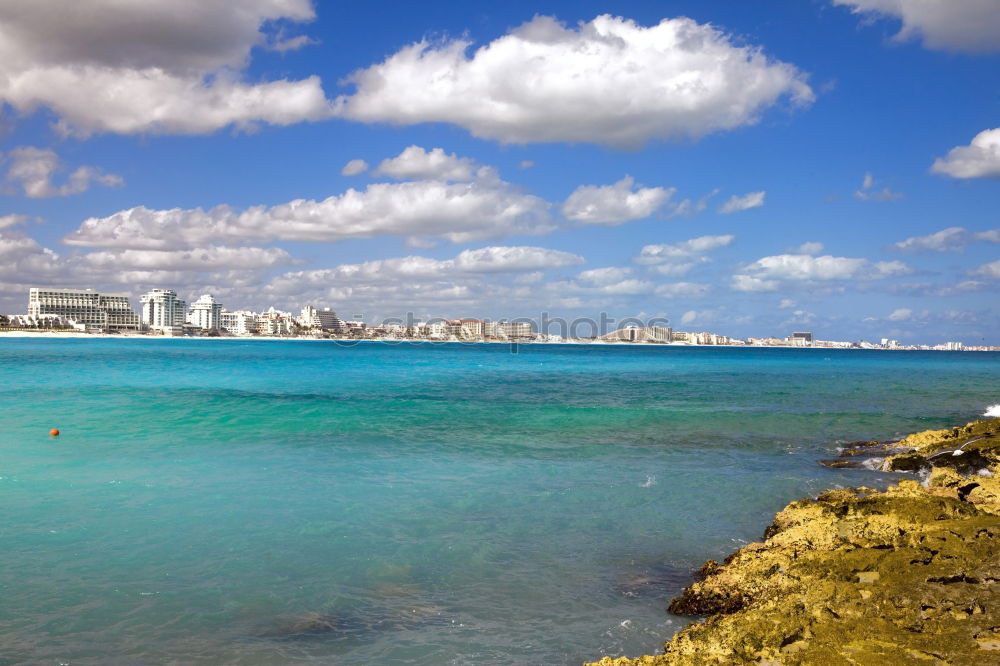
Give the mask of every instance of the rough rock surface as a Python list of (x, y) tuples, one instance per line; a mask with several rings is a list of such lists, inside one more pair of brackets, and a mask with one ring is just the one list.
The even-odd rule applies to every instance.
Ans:
[(952, 429), (922, 432), (885, 446), (893, 449), (884, 461), (885, 469), (929, 472), (923, 484), (911, 477), (880, 493), (866, 488), (830, 490), (816, 498), (794, 502), (779, 512), (760, 543), (748, 544), (720, 564), (710, 560), (700, 569), (701, 578), (670, 603), (670, 612), (683, 615), (709, 615), (705, 621), (691, 624), (666, 643), (664, 655), (599, 660), (592, 666), (648, 666), (722, 664), (957, 664), (1000, 664), (1000, 420), (990, 420)]

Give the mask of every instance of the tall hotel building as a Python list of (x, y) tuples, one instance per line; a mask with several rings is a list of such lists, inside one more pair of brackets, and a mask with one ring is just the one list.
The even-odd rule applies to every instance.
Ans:
[(310, 305), (303, 308), (301, 312), (300, 323), (307, 328), (314, 328), (326, 330), (334, 330), (339, 331), (345, 328), (344, 322), (337, 317), (336, 312), (327, 308), (319, 309)]
[(126, 295), (100, 294), (94, 290), (29, 288), (28, 316), (58, 315), (85, 325), (89, 328), (98, 328), (104, 330), (139, 330), (140, 325), (139, 317), (132, 308)]
[(183, 326), (185, 322), (186, 302), (177, 298), (176, 292), (168, 289), (152, 289), (151, 291), (140, 297), (141, 309), (141, 320), (144, 325), (152, 329), (159, 330)]
[(218, 303), (210, 294), (204, 294), (192, 304), (188, 319), (189, 323), (203, 329), (217, 329), (221, 328), (221, 320), (222, 304)]

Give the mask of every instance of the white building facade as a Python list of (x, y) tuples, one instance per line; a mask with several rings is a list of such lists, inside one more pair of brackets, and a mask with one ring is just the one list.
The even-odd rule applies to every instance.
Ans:
[(140, 297), (141, 311), (141, 321), (147, 327), (154, 330), (172, 329), (183, 326), (185, 322), (186, 302), (180, 299), (172, 289), (154, 289)]
[(502, 335), (510, 339), (533, 339), (535, 335), (531, 322), (517, 321), (512, 322), (500, 322)]
[(27, 315), (16, 314), (7, 316), (8, 326), (14, 327), (31, 328), (48, 328), (81, 329), (85, 328), (83, 324), (76, 324), (75, 321), (61, 315), (53, 314)]
[(58, 315), (89, 328), (104, 330), (137, 331), (141, 327), (139, 317), (133, 309), (126, 295), (101, 294), (93, 290), (36, 288), (29, 288), (28, 316), (37, 317), (43, 315)]
[(254, 335), (257, 333), (257, 321), (258, 315), (252, 311), (243, 310), (234, 312), (222, 311), (220, 315), (220, 326), (231, 334), (243, 336)]
[(320, 309), (310, 305), (306, 305), (302, 310), (299, 322), (303, 327), (313, 329), (332, 330), (339, 331), (345, 328), (344, 322), (337, 317), (336, 312), (328, 308)]
[(262, 335), (286, 335), (290, 333), (294, 323), (291, 313), (277, 310), (272, 305), (267, 311), (260, 313), (257, 317), (257, 332)]
[(188, 323), (205, 330), (221, 328), (221, 321), (222, 305), (215, 300), (210, 294), (204, 294), (192, 304), (190, 313), (188, 315)]

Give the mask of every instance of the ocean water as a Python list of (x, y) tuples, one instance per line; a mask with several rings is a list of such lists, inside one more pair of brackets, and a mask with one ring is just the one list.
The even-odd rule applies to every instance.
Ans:
[(1000, 354), (564, 345), (356, 344), (222, 340), (74, 340), (0, 339), (0, 664), (577, 664), (586, 659), (654, 652), (690, 619), (669, 616), (664, 609), (706, 558), (720, 558), (759, 535), (784, 503), (838, 485), (884, 485), (893, 475), (820, 467), (842, 441), (889, 437), (971, 421), (1000, 400)]

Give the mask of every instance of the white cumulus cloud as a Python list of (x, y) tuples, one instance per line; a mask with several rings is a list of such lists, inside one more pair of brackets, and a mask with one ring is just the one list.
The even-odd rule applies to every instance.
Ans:
[(7, 182), (18, 185), (29, 198), (45, 198), (77, 194), (85, 191), (94, 183), (110, 187), (120, 186), (124, 182), (121, 176), (104, 172), (99, 168), (88, 166), (81, 166), (69, 173), (64, 184), (56, 185), (53, 181), (54, 175), (61, 170), (62, 163), (58, 155), (52, 150), (28, 146), (23, 146), (10, 150), (7, 157), (10, 163), (5, 178)]
[(453, 181), (471, 181), (476, 170), (475, 162), (469, 158), (461, 158), (454, 154), (447, 154), (440, 148), (434, 148), (430, 152), (419, 146), (411, 145), (405, 149), (397, 157), (383, 160), (373, 173), (377, 175), (385, 175), (402, 180), (423, 179)]
[(902, 27), (896, 37), (899, 41), (920, 37), (927, 48), (941, 50), (971, 52), (990, 52), (1000, 50), (1000, 11), (995, 0), (833, 0), (834, 4), (850, 7), (854, 13), (868, 13), (896, 18), (902, 22)]
[(999, 260), (982, 265), (970, 273), (973, 275), (991, 279), (1000, 279), (1000, 260)]
[(672, 277), (679, 277), (687, 274), (697, 265), (707, 263), (711, 261), (705, 254), (713, 250), (730, 245), (736, 237), (732, 235), (707, 235), (672, 244), (654, 244), (644, 246), (637, 257), (633, 259), (634, 263), (652, 267), (653, 271), (661, 275)]
[(38, 276), (48, 275), (57, 272), (59, 256), (51, 250), (43, 247), (33, 239), (19, 232), (8, 229), (0, 231), (0, 282), (20, 281)]
[(962, 227), (950, 227), (925, 236), (911, 237), (894, 244), (892, 248), (906, 252), (933, 251), (941, 252), (962, 250), (967, 246), (978, 241), (1000, 243), (1000, 229), (989, 230), (981, 232), (972, 232)]
[(465, 250), (453, 259), (441, 260), (418, 256), (411, 256), (369, 261), (358, 264), (344, 264), (328, 269), (298, 271), (281, 276), (274, 283), (299, 279), (310, 283), (349, 284), (394, 282), (401, 280), (432, 281), (474, 275), (527, 272), (583, 263), (583, 258), (570, 253), (538, 247), (524, 246), (494, 246), (471, 250)]
[(225, 268), (270, 268), (294, 263), (293, 259), (284, 249), (275, 248), (209, 246), (197, 249), (168, 251), (160, 250), (108, 250), (92, 252), (82, 256), (81, 261), (89, 266), (97, 268), (118, 269), (126, 267), (130, 270), (215, 271)]
[(201, 134), (232, 125), (246, 129), (260, 123), (283, 125), (330, 117), (331, 107), (316, 75), (295, 81), (285, 79), (247, 83), (242, 75), (255, 45), (281, 49), (303, 46), (311, 41), (293, 38), (275, 41), (274, 22), (306, 22), (315, 18), (311, 0), (249, 0), (237, 3), (184, 0), (128, 2), (117, 0), (89, 0), (85, 3), (56, 0), (6, 0), (0, 4), (0, 100), (25, 114), (46, 106), (58, 117), (56, 128), (64, 134), (83, 136), (101, 132)]
[(451, 259), (437, 259), (419, 256), (398, 257), (336, 266), (332, 268), (289, 272), (275, 277), (261, 290), (265, 296), (279, 300), (292, 298), (320, 300), (365, 308), (435, 308), (435, 316), (447, 315), (454, 308), (494, 308), (498, 304), (536, 302), (540, 298), (548, 298), (549, 285), (541, 284), (545, 271), (583, 263), (583, 258), (567, 252), (532, 246), (491, 246), (463, 251)]
[(211, 246), (186, 250), (169, 251), (157, 250), (116, 250), (60, 255), (20, 232), (0, 229), (0, 311), (24, 311), (24, 300), (28, 288), (34, 286), (79, 286), (136, 296), (153, 287), (168, 285), (187, 295), (209, 291), (221, 297), (248, 298), (257, 292), (268, 272), (274, 268), (297, 263), (285, 250), (272, 248)]
[(464, 250), (454, 260), (455, 268), (468, 272), (476, 272), (480, 273), (533, 271), (570, 266), (584, 263), (583, 257), (567, 252), (532, 246), (492, 246), (473, 250)]
[(331, 241), (379, 236), (430, 237), (462, 242), (519, 234), (541, 234), (552, 230), (547, 202), (495, 178), (467, 183), (448, 183), (440, 181), (423, 181), (371, 184), (364, 190), (351, 189), (320, 201), (301, 199), (270, 207), (256, 206), (238, 212), (230, 207), (152, 210), (141, 206), (121, 211), (107, 217), (87, 219), (64, 240), (71, 245), (110, 248), (150, 249), (179, 249), (221, 242), (269, 241), (274, 240)]
[(797, 254), (785, 254), (764, 257), (746, 266), (743, 272), (733, 275), (732, 287), (739, 291), (774, 291), (784, 282), (823, 282), (857, 280), (874, 280), (903, 275), (913, 271), (907, 265), (899, 261), (883, 262), (875, 262), (862, 258), (835, 257), (830, 255), (816, 256)]
[(566, 200), (562, 208), (563, 215), (568, 219), (586, 224), (597, 224), (616, 225), (629, 221), (649, 217), (665, 205), (674, 192), (673, 188), (667, 189), (660, 187), (647, 188), (634, 186), (634, 178), (627, 176), (612, 185), (599, 186), (593, 185), (581, 185)]
[(362, 159), (351, 159), (341, 170), (341, 174), (345, 176), (350, 176), (357, 175), (366, 171), (369, 167), (368, 163)]
[(434, 43), (425, 40), (405, 47), (382, 62), (356, 72), (347, 79), (357, 90), (336, 100), (336, 114), (358, 121), (403, 124), (445, 122), (460, 125), (479, 137), (511, 143), (554, 142), (584, 142), (635, 148), (652, 139), (694, 137), (755, 123), (764, 111), (786, 97), (803, 106), (815, 98), (803, 75), (795, 66), (768, 58), (758, 47), (742, 46), (715, 27), (685, 18), (666, 19), (649, 28), (624, 18), (603, 15), (571, 29), (549, 16), (539, 16), (468, 55), (472, 43), (464, 38)]
[(710, 235), (698, 237), (685, 241), (673, 244), (661, 244), (647, 245), (642, 248), (639, 256), (635, 258), (635, 263), (650, 265), (681, 259), (687, 259), (700, 256), (712, 250), (730, 245), (734, 240), (736, 236), (728, 235)]
[(818, 254), (825, 248), (822, 242), (806, 242), (788, 253), (794, 254)]
[(756, 191), (741, 196), (734, 195), (720, 206), (718, 210), (719, 214), (728, 214), (764, 206), (766, 191)]
[(773, 291), (778, 289), (780, 283), (776, 280), (762, 278), (744, 274), (734, 274), (732, 280), (732, 287), (734, 290), (747, 292), (764, 291)]
[(617, 283), (628, 278), (631, 274), (630, 268), (612, 267), (606, 267), (602, 268), (592, 269), (581, 272), (576, 278), (583, 282), (598, 286), (604, 286)]
[(932, 172), (963, 179), (976, 178), (1000, 178), (1000, 128), (995, 128), (982, 131), (972, 139), (970, 145), (954, 147), (944, 158), (938, 158), (931, 167)]
[(7, 214), (9, 215), (0, 216), (0, 230), (7, 228), (11, 228), (18, 225), (24, 224), (28, 220), (27, 216), (16, 214)]

